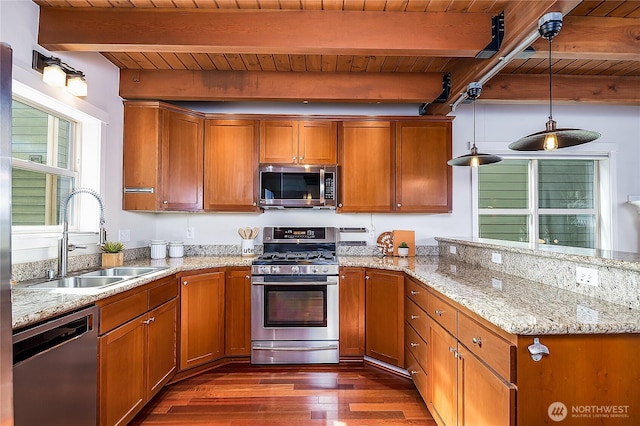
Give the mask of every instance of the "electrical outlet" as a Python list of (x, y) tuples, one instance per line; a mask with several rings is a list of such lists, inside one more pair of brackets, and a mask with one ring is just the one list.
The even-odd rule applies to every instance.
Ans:
[(195, 238), (195, 228), (193, 227), (187, 227), (186, 232), (187, 236), (185, 237), (191, 239)]
[(496, 252), (492, 253), (491, 259), (493, 263), (500, 264), (502, 263), (502, 257), (500, 253), (494, 253)]
[(502, 280), (496, 278), (492, 278), (492, 287), (498, 290), (502, 290), (503, 286), (503, 284)]
[(457, 249), (456, 246), (451, 246), (450, 245), (449, 250), (451, 254), (455, 254), (457, 253)]
[(577, 321), (581, 323), (592, 324), (597, 324), (598, 322), (599, 315), (598, 311), (592, 309), (581, 305), (577, 305), (576, 316)]
[(597, 269), (576, 266), (576, 282), (580, 284), (584, 284), (594, 286), (599, 286), (598, 273)]
[(118, 231), (119, 238), (118, 236), (118, 238), (120, 242), (126, 242), (130, 241), (131, 236), (130, 235), (130, 230), (128, 229), (122, 229)]
[(457, 266), (455, 265), (450, 265), (450, 272), (456, 274), (457, 272)]

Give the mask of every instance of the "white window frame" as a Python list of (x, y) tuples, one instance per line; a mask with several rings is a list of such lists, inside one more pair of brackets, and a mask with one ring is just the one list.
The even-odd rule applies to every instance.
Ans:
[[(537, 249), (541, 246), (538, 241), (539, 229), (539, 215), (568, 214), (591, 214), (596, 216), (595, 231), (595, 249), (611, 250), (613, 246), (612, 238), (613, 216), (611, 209), (611, 198), (609, 194), (613, 193), (611, 186), (611, 171), (614, 167), (614, 159), (612, 151), (607, 153), (566, 155), (566, 154), (534, 155), (503, 154), (502, 158), (506, 160), (528, 160), (528, 176), (528, 208), (520, 209), (479, 209), (479, 179), (478, 170), (474, 168), (472, 172), (472, 200), (473, 214), (472, 221), (473, 237), (479, 238), (479, 216), (485, 214), (510, 214), (527, 216), (529, 228), (529, 242), (517, 242), (501, 240), (492, 240), (498, 243), (520, 246), (532, 249)], [(595, 160), (594, 177), (594, 209), (538, 209), (538, 160), (564, 160)], [(553, 246), (563, 249), (572, 249), (568, 246)]]
[[(103, 121), (42, 93), (14, 79), (12, 83), (13, 98), (24, 103), (75, 123), (71, 159), (74, 163), (73, 171), (66, 172), (75, 178), (75, 187), (88, 187), (100, 193), (100, 165), (101, 141), (103, 137)], [(13, 246), (17, 249), (45, 248), (52, 245), (48, 241), (53, 238), (58, 239), (62, 231), (62, 225), (45, 225), (43, 226), (12, 226)], [(93, 199), (85, 201), (87, 197), (76, 196), (73, 203), (74, 212), (68, 211), (76, 220), (68, 229), (73, 233), (87, 233), (89, 242), (97, 239), (98, 224), (99, 212), (99, 206)], [(35, 164), (25, 160), (12, 159), (12, 166), (23, 168), (25, 162), (29, 164), (27, 169), (46, 173), (54, 170), (56, 175), (61, 175), (61, 169), (42, 164)]]

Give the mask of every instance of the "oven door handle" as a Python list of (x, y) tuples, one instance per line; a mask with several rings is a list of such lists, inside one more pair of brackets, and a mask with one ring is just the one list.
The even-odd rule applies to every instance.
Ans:
[(255, 346), (251, 348), (254, 350), (277, 351), (306, 351), (329, 350), (334, 350), (338, 349), (338, 345), (332, 345), (319, 346), (307, 347), (265, 347), (257, 347)]
[(271, 286), (275, 285), (280, 286), (311, 286), (318, 285), (316, 286), (331, 285), (338, 285), (338, 281), (307, 282), (303, 282), (299, 281), (295, 282), (290, 282), (272, 281), (268, 282), (256, 281), (252, 281), (252, 285), (267, 286)]

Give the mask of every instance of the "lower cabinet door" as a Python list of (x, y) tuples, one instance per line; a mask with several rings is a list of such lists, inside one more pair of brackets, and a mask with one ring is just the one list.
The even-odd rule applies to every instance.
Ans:
[(456, 354), (457, 348), (457, 340), (446, 331), (435, 321), (429, 321), (429, 362), (430, 382), (431, 388), (428, 406), (440, 426), (457, 426), (457, 360)]
[(131, 420), (146, 401), (145, 378), (146, 353), (145, 346), (147, 329), (146, 320), (146, 314), (130, 321), (99, 338), (99, 422), (100, 426), (125, 425)]
[(181, 337), (180, 369), (185, 369), (224, 357), (224, 288), (225, 276), (224, 272), (211, 272), (202, 274), (182, 276), (181, 280), (180, 339)]
[(250, 356), (251, 352), (251, 273), (250, 268), (241, 268), (237, 270), (233, 269), (227, 270), (225, 280), (225, 352), (226, 356)]
[(494, 373), (469, 351), (465, 349), (461, 349), (458, 354), (458, 425), (500, 425), (509, 426), (515, 424), (515, 401), (516, 391), (514, 385), (505, 382)]
[(148, 375), (148, 391), (147, 400), (149, 400), (161, 389), (164, 384), (168, 382), (176, 370), (177, 362), (176, 335), (177, 337), (177, 301), (174, 299), (149, 312), (147, 320), (149, 322), (148, 327), (148, 363), (147, 367)]

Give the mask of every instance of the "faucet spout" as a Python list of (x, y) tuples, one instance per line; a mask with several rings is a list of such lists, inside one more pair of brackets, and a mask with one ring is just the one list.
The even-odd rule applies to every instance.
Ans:
[(68, 206), (71, 199), (77, 194), (84, 193), (91, 195), (98, 201), (100, 208), (99, 231), (99, 241), (98, 245), (101, 246), (106, 242), (106, 233), (104, 213), (104, 202), (98, 193), (92, 189), (88, 188), (76, 188), (69, 193), (64, 201), (61, 216), (63, 228), (62, 232), (62, 236), (59, 242), (58, 253), (58, 277), (65, 277), (68, 272), (68, 252), (70, 252), (68, 230)]

